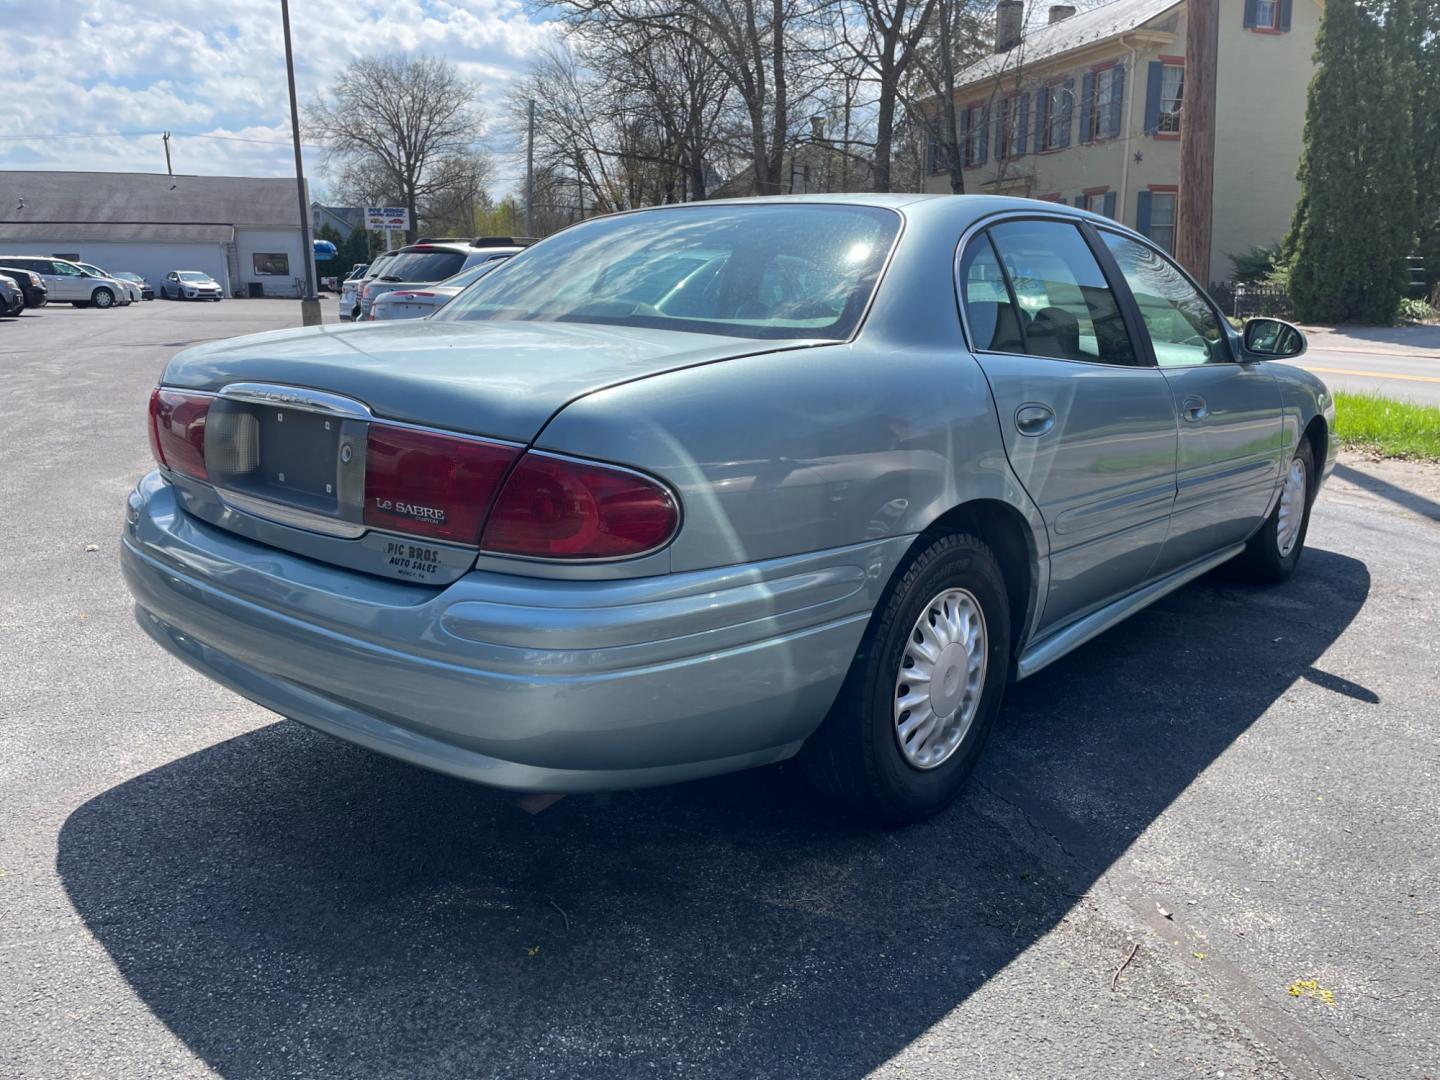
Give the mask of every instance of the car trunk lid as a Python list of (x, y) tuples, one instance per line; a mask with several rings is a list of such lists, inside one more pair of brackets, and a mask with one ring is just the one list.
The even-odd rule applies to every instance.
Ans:
[[(422, 543), (398, 542), (391, 528), (376, 528), (367, 493), (366, 457), (407, 430), (424, 429), (475, 437), (502, 451), (497, 465), (480, 441), (469, 447), (486, 459), (409, 499), (386, 495), (398, 530), (436, 513), (455, 521), (471, 506), (454, 493), (492, 467), (503, 472), (563, 405), (596, 390), (675, 369), (749, 354), (777, 343), (708, 335), (565, 322), (401, 322), (274, 332), (200, 346), (177, 356), (166, 369), (161, 384), (178, 395), (188, 394), (205, 419), (187, 435), (183, 416), (171, 422), (171, 458), (193, 452), (195, 468), (179, 470), (182, 502), (195, 516), (278, 547), (390, 577), (441, 585), (459, 576), (474, 562), (475, 542), (440, 534)], [(786, 348), (816, 343), (787, 341)]]

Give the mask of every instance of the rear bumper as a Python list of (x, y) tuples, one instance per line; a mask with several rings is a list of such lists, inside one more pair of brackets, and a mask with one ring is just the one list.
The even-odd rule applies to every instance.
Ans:
[(499, 787), (538, 791), (604, 790), (663, 784), (762, 764), (791, 756), (826, 714), (843, 680), (879, 591), (908, 544), (899, 538), (750, 565), (640, 579), (567, 581), (473, 572), (441, 591), (380, 579), (285, 554), (199, 522), (179, 509), (169, 484), (151, 473), (130, 497), (121, 561), (140, 624), (153, 639), (194, 668), (269, 709), (352, 742), (432, 769)]

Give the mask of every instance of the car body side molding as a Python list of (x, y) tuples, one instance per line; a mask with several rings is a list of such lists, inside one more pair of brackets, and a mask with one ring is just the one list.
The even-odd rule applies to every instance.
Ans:
[(1128, 594), (1027, 647), (1016, 662), (1016, 680), (1032, 675), (1157, 600), (1238, 555), (1245, 549), (1243, 543), (1226, 548)]

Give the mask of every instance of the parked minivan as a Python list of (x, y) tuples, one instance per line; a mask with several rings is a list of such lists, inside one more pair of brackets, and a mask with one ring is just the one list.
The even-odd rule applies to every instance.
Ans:
[(128, 290), (123, 284), (108, 277), (96, 277), (71, 261), (50, 256), (8, 255), (0, 255), (0, 260), (7, 266), (31, 271), (39, 275), (44, 283), (50, 301), (68, 302), (77, 307), (111, 308), (128, 297)]

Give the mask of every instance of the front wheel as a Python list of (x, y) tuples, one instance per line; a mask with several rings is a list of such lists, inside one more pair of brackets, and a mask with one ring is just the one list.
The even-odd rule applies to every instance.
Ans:
[(1010, 616), (1005, 582), (997, 561), (983, 541), (967, 533), (936, 538), (909, 564), (873, 616), (835, 706), (801, 753), (806, 774), (819, 789), (866, 816), (889, 825), (918, 821), (937, 813), (955, 798), (976, 761), (1000, 706), (1010, 665)]
[(1280, 496), (1273, 510), (1259, 530), (1247, 543), (1246, 548), (1237, 561), (1244, 575), (1259, 583), (1276, 584), (1286, 581), (1294, 572), (1303, 551), (1315, 489), (1315, 470), (1313, 453), (1308, 439), (1302, 438), (1283, 478)]
[(94, 290), (91, 297), (91, 302), (96, 308), (103, 309), (111, 308), (115, 303), (115, 297), (112, 291), (107, 288), (102, 287)]

